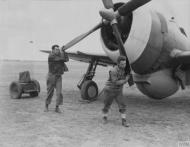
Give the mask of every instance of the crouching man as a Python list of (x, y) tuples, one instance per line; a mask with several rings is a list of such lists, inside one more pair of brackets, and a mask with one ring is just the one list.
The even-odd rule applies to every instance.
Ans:
[(63, 51), (61, 52), (58, 45), (53, 45), (52, 47), (52, 51), (49, 55), (48, 60), (49, 70), (47, 78), (47, 97), (45, 103), (45, 112), (49, 111), (48, 110), (48, 107), (51, 102), (54, 93), (54, 89), (56, 89), (56, 97), (57, 95), (56, 103), (55, 112), (61, 113), (59, 106), (63, 104), (62, 86), (62, 74), (67, 71), (68, 71), (68, 69), (65, 63), (66, 62), (69, 60), (68, 55)]
[(124, 101), (124, 99), (122, 93), (123, 85), (128, 82), (129, 77), (129, 73), (126, 73), (125, 69), (126, 67), (126, 57), (124, 56), (119, 56), (117, 60), (117, 65), (110, 70), (109, 73), (109, 77), (104, 88), (104, 93), (105, 97), (104, 104), (104, 108), (102, 109), (103, 115), (103, 119), (104, 123), (107, 123), (108, 112), (113, 101), (114, 99), (118, 105), (120, 114), (121, 114), (122, 124), (123, 126), (128, 127), (128, 125), (126, 121), (126, 115), (125, 113), (126, 109), (126, 105)]

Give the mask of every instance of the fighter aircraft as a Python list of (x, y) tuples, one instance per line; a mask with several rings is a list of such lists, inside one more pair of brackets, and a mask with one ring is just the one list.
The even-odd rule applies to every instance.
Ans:
[[(79, 81), (78, 88), (80, 89), (82, 98), (85, 99), (91, 100), (97, 97), (98, 93), (98, 86), (93, 80), (97, 65), (106, 66), (115, 65), (117, 57), (123, 52), (126, 55), (131, 68), (133, 80), (139, 90), (144, 94), (151, 98), (160, 100), (172, 95), (178, 91), (180, 87), (184, 90), (187, 85), (190, 85), (190, 43), (184, 29), (177, 24), (174, 17), (168, 19), (161, 13), (157, 11), (148, 9), (142, 5), (147, 4), (147, 0), (145, 0), (144, 4), (139, 5), (136, 0), (132, 0), (128, 3), (130, 7), (130, 11), (127, 15), (120, 18), (117, 25), (120, 32), (119, 37), (116, 31), (115, 33), (114, 27), (110, 23), (106, 23), (103, 21), (87, 32), (73, 39), (63, 47), (63, 51), (74, 45), (95, 31), (100, 29), (100, 38), (103, 50), (106, 52), (102, 55), (85, 53), (79, 51), (76, 53), (68, 52), (69, 57), (74, 60), (89, 63), (88, 69), (81, 80)], [(113, 7), (115, 11), (124, 3), (115, 3)], [(51, 51), (41, 50), (43, 52), (49, 53)], [(116, 44), (116, 46), (110, 45), (112, 44)], [(123, 44), (123, 50), (122, 47), (121, 41)]]

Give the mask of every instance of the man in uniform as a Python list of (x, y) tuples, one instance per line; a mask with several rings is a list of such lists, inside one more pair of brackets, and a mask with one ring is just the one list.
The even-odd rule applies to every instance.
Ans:
[(109, 73), (109, 78), (104, 88), (105, 99), (104, 102), (104, 108), (102, 109), (103, 115), (104, 124), (105, 123), (107, 123), (108, 112), (113, 101), (114, 99), (117, 103), (119, 108), (120, 115), (121, 113), (122, 124), (123, 126), (128, 127), (128, 125), (126, 122), (126, 117), (125, 110), (126, 112), (126, 107), (122, 93), (123, 85), (128, 81), (129, 77), (129, 73), (126, 73), (125, 69), (126, 65), (126, 57), (124, 56), (119, 56), (117, 60), (117, 65), (110, 70)]
[(61, 113), (59, 106), (63, 104), (62, 86), (62, 74), (67, 71), (68, 71), (68, 69), (65, 63), (63, 62), (67, 62), (69, 60), (68, 56), (63, 50), (61, 53), (58, 45), (53, 45), (52, 47), (52, 51), (49, 55), (48, 60), (49, 70), (47, 78), (47, 97), (45, 103), (45, 112), (49, 111), (48, 110), (48, 107), (51, 102), (53, 96), (54, 90), (55, 88), (56, 90), (56, 97), (57, 95), (56, 103), (55, 112)]

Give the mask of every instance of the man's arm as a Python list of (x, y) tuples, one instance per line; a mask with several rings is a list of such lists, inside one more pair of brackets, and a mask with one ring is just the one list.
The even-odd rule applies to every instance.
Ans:
[(61, 55), (62, 56), (58, 56), (51, 54), (50, 53), (48, 60), (48, 61), (53, 62), (67, 62), (69, 60), (67, 59)]
[(127, 83), (129, 78), (127, 75), (126, 79), (119, 80), (115, 82), (117, 86), (118, 85), (122, 85)]
[(124, 79), (118, 80), (117, 75), (118, 74), (114, 71), (110, 71), (110, 73), (111, 81), (117, 85), (122, 85), (126, 83), (127, 83), (128, 79), (129, 79), (129, 75), (126, 75), (128, 76)]
[(68, 62), (69, 60), (68, 54), (64, 51), (61, 51), (61, 56), (65, 61), (63, 62)]

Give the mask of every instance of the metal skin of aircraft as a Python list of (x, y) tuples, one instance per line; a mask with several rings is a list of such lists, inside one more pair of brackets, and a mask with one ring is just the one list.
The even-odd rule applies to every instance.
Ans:
[[(168, 20), (159, 12), (153, 10), (149, 10), (143, 6), (136, 9), (124, 17), (122, 15), (118, 21), (118, 25), (125, 50), (127, 56), (131, 67), (133, 80), (139, 90), (144, 94), (153, 99), (162, 99), (170, 96), (177, 92), (179, 88), (184, 89), (188, 85), (190, 85), (190, 42), (183, 28), (179, 27), (174, 18)], [(112, 28), (110, 24), (103, 23), (97, 25), (91, 30), (77, 37), (63, 47), (64, 50), (72, 46), (80, 41), (94, 31), (100, 28), (100, 38), (103, 50), (105, 51), (106, 55), (98, 55), (79, 52), (75, 53), (67, 52), (70, 58), (78, 61), (90, 63), (86, 73), (78, 84), (78, 86), (81, 91), (81, 95), (83, 99), (91, 100), (97, 97), (98, 93), (98, 88), (96, 83), (92, 80), (95, 74), (96, 66), (99, 65), (105, 66), (110, 65), (114, 65), (118, 56), (120, 55), (119, 49), (110, 45), (110, 43), (118, 44), (112, 32)], [(115, 10), (124, 3), (114, 3)], [(47, 51), (41, 50), (44, 52), (49, 52)]]

